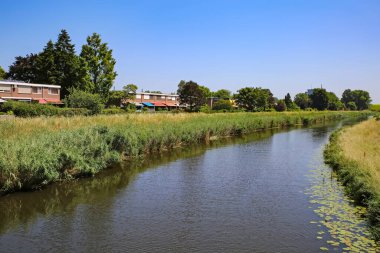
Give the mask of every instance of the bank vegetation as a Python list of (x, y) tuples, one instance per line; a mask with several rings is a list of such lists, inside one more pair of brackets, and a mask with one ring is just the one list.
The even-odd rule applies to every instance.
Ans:
[(325, 161), (333, 167), (348, 193), (357, 203), (368, 207), (368, 212), (367, 216), (370, 224), (372, 227), (372, 231), (376, 239), (380, 241), (380, 145), (380, 123), (379, 119), (374, 118), (350, 127), (344, 128), (336, 132), (330, 137), (330, 141), (325, 150)]
[(179, 146), (208, 142), (213, 139), (226, 136), (242, 135), (256, 131), (272, 128), (282, 128), (300, 125), (306, 125), (344, 118), (357, 116), (365, 114), (364, 112), (326, 112), (243, 113), (207, 114), (200, 113), (194, 114), (128, 114), (110, 115), (61, 117), (15, 118), (0, 121), (0, 194), (16, 191), (37, 189), (52, 182), (93, 175), (106, 168), (125, 159), (130, 159), (134, 157), (175, 148)]

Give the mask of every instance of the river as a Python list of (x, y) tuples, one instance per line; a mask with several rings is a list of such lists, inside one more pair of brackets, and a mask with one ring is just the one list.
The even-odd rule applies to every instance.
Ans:
[[(332, 194), (346, 205), (348, 211), (356, 209), (342, 193), (342, 189), (330, 170), (323, 163), (322, 151), (330, 133), (337, 127), (337, 124), (294, 129), (266, 131), (239, 138), (227, 138), (205, 145), (186, 147), (149, 158), (126, 162), (94, 177), (50, 185), (41, 191), (11, 194), (0, 198), (0, 252), (317, 252), (324, 250), (342, 251), (348, 249), (340, 237), (336, 238), (330, 227), (320, 221), (322, 216), (318, 208), (327, 204), (316, 201), (318, 194), (328, 195), (327, 200)], [(371, 242), (363, 219), (357, 214), (349, 218), (354, 220), (353, 231), (369, 242), (359, 242), (359, 247), (370, 250)], [(326, 183), (336, 190), (320, 191)]]

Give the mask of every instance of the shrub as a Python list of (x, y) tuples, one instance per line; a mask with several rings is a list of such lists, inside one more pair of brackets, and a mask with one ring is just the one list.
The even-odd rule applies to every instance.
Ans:
[(50, 116), (57, 115), (60, 109), (51, 105), (39, 104), (30, 103), (26, 102), (12, 101), (6, 101), (1, 107), (1, 111), (6, 113), (9, 114), (9, 112), (13, 112), (13, 114), (19, 117), (27, 117), (46, 116)]
[(224, 110), (228, 111), (232, 109), (232, 105), (230, 101), (228, 100), (220, 100), (216, 102), (213, 105), (212, 109), (215, 110)]
[(68, 107), (75, 108), (85, 108), (89, 110), (91, 115), (97, 114), (101, 112), (104, 106), (102, 102), (101, 98), (98, 94), (94, 94), (79, 90), (77, 90), (73, 89), (67, 97), (66, 96), (65, 102)]
[(347, 105), (347, 109), (351, 110), (354, 111), (352, 110), (357, 110), (357, 106), (356, 106), (355, 102), (348, 102)]

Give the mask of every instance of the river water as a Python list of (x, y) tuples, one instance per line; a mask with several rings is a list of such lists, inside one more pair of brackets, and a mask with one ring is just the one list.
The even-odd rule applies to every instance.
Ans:
[[(326, 241), (331, 237), (330, 227), (317, 223), (321, 215), (316, 210), (325, 204), (316, 203), (314, 189), (327, 181), (337, 189), (334, 194), (349, 203), (338, 183), (331, 175), (331, 171), (323, 164), (322, 151), (329, 135), (338, 125), (332, 125), (284, 130), (274, 130), (262, 132), (240, 138), (230, 138), (214, 142), (207, 146), (187, 147), (133, 162), (126, 162), (95, 177), (71, 182), (53, 184), (38, 192), (20, 193), (11, 194), (0, 198), (0, 252), (317, 252), (328, 249), (338, 251), (347, 250), (347, 245), (337, 242), (333, 246)], [(368, 237), (364, 221), (356, 214), (354, 229), (361, 236)], [(319, 173), (317, 168), (322, 168), (323, 172)], [(364, 247), (370, 248), (371, 242)]]

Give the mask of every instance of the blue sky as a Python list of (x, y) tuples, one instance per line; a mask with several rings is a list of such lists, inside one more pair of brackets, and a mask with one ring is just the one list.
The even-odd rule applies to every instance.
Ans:
[(292, 96), (311, 87), (324, 87), (340, 96), (345, 88), (368, 90), (376, 103), (380, 103), (380, 1), (358, 0), (287, 0), (260, 0), (185, 0), (75, 1), (71, 0), (59, 1), (42, 0), (28, 1), (1, 0), (1, 9), (0, 66), (7, 70), (14, 60), (15, 56), (40, 52), (49, 39), (55, 40), (61, 29), (67, 29), (78, 53), (87, 36), (94, 32), (101, 34), (103, 41), (108, 43), (113, 50), (118, 76), (114, 83), (117, 89), (128, 83), (135, 83), (140, 89), (170, 92), (175, 91), (180, 80), (193, 80), (214, 90), (225, 88), (235, 92), (240, 88), (247, 86), (259, 86), (271, 89), (274, 95), (281, 98), (289, 91)]

